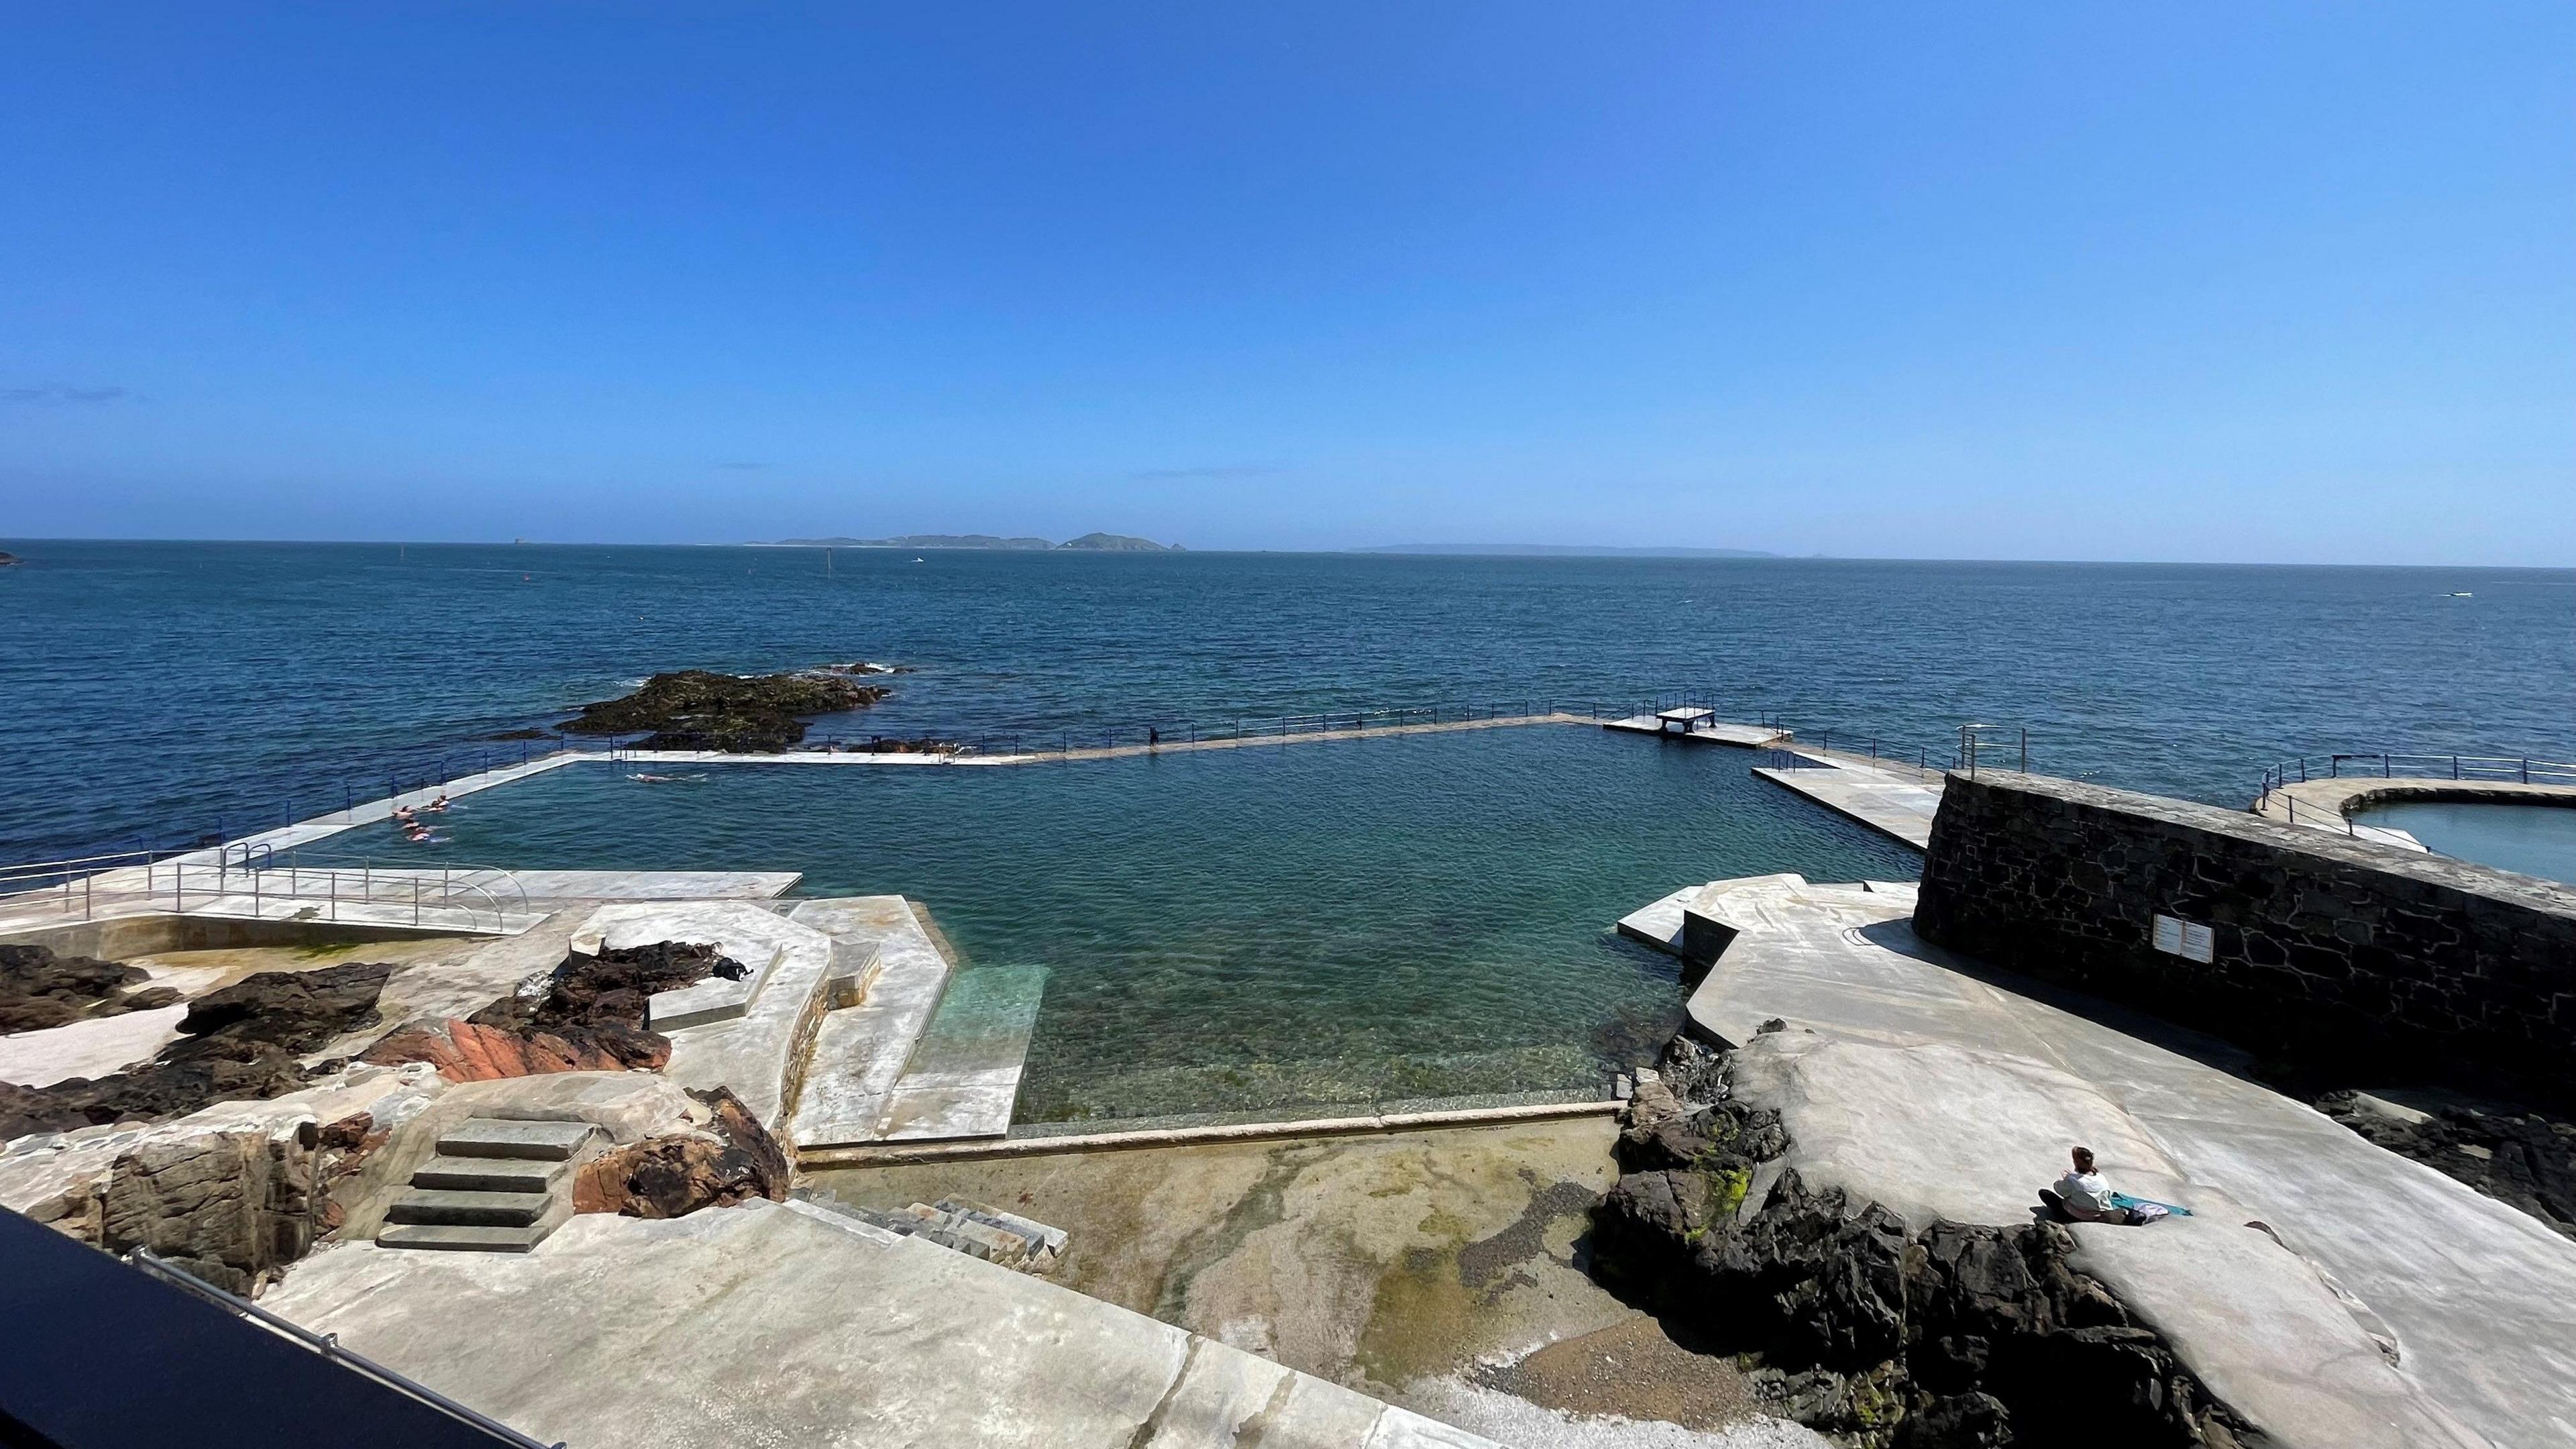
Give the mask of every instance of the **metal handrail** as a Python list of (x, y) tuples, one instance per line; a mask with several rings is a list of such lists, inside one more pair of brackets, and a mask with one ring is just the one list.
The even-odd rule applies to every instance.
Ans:
[[(524, 885), (509, 871), (485, 866), (388, 866), (365, 861), (344, 865), (307, 865), (291, 853), (282, 865), (263, 844), (245, 851), (253, 866), (238, 865), (230, 847), (211, 863), (188, 851), (172, 858), (146, 852), (0, 867), (0, 906), (60, 889), (62, 912), (95, 920), (101, 906), (141, 905), (183, 914), (208, 910), (207, 902), (248, 894), (253, 916), (264, 918), (273, 900), (324, 905), (336, 921), (343, 903), (410, 905), (413, 925), (432, 925), (430, 911), (456, 912), (465, 916), (465, 929), (481, 929), (486, 914), (494, 931), (508, 931), (513, 900), (521, 917), (533, 914)], [(33, 882), (27, 889), (11, 891), (11, 884)]]
[(194, 1275), (145, 1248), (139, 1246), (128, 1253), (126, 1261), (157, 1278), (261, 1326), (412, 1399), (521, 1449), (567, 1449), (562, 1440), (549, 1445), (340, 1345), (336, 1333), (318, 1334)]
[[(2576, 785), (2576, 763), (2534, 758), (2376, 751), (2339, 753), (2287, 761), (2265, 769), (2254, 808), (2258, 813), (2289, 785), (2321, 778), (2430, 778), (2472, 782)], [(2374, 771), (2365, 767), (2374, 761), (2379, 767)]]

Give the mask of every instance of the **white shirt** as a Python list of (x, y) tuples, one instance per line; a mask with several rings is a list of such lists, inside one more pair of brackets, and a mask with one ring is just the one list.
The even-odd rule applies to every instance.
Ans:
[(2071, 1171), (2056, 1183), (2055, 1190), (2064, 1201), (2069, 1214), (2080, 1219), (2098, 1219), (2110, 1211), (2109, 1195), (2111, 1191), (2104, 1177), (2097, 1172), (2079, 1174)]

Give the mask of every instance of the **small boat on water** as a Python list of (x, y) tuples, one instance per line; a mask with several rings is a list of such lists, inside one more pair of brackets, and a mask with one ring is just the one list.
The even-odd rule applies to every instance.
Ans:
[(2455, 591), (2448, 594), (2447, 597), (2456, 598), (2470, 598), (2474, 596), (2470, 591)]
[(921, 564), (926, 563), (926, 558), (917, 555), (911, 562), (915, 564)]

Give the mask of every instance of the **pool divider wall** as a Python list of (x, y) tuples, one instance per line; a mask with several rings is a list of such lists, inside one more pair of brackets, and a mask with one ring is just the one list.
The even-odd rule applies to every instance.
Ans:
[(1914, 926), (1921, 938), (2003, 968), (2119, 1001), (2349, 1081), (2452, 1079), (2475, 1085), (2505, 1084), (2561, 1104), (2576, 1099), (2576, 892), (2512, 873), (2273, 822), (2248, 813), (2048, 777), (1951, 774), (1931, 835)]

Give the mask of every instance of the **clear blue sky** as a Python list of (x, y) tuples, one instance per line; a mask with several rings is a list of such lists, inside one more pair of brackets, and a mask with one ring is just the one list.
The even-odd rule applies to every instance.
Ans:
[(1696, 545), (1899, 556), (2576, 564), (2576, 4), (2026, 5), (1555, 4), (553, 5), (20, 5), (0, 46), (0, 535), (728, 541), (815, 533), (1128, 531), (1220, 549), (1441, 541)]

